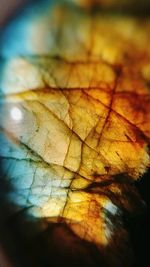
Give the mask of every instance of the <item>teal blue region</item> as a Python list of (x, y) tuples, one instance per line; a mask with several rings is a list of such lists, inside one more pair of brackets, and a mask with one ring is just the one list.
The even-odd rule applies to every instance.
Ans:
[(3, 57), (7, 58), (17, 56), (30, 55), (32, 54), (31, 39), (29, 39), (28, 32), (32, 26), (33, 23), (36, 22), (47, 15), (51, 7), (51, 5), (57, 2), (53, 0), (45, 0), (41, 1), (36, 1), (33, 3), (29, 5), (15, 18), (6, 27), (1, 37), (0, 54), (1, 57)]
[[(65, 170), (61, 169), (60, 173), (60, 167), (53, 166), (49, 164), (45, 163), (35, 154), (25, 147), (25, 145), (21, 145), (16, 144), (11, 141), (1, 132), (0, 135), (0, 140), (1, 144), (0, 149), (0, 155), (1, 163), (3, 167), (3, 177), (0, 179), (4, 179), (9, 185), (11, 189), (7, 192), (3, 192), (8, 201), (21, 208), (36, 207), (40, 209), (48, 201), (53, 198), (56, 199), (59, 197), (65, 198), (67, 194), (67, 187), (70, 182), (71, 176), (69, 180), (68, 176), (65, 180)], [(58, 187), (59, 189), (59, 196), (58, 193)]]
[(5, 99), (1, 98), (2, 97), (6, 94), (4, 94), (4, 90), (2, 90), (3, 86), (3, 82), (5, 78), (5, 69), (7, 62), (4, 58), (0, 58), (0, 105), (1, 105), (0, 108), (0, 113), (1, 111), (2, 106), (1, 108), (1, 106), (4, 105), (4, 100)]
[(27, 201), (30, 189), (31, 189), (31, 184), (33, 180), (32, 178), (33, 176), (34, 168), (28, 158), (25, 151), (20, 148), (16, 145), (12, 143), (8, 139), (5, 135), (1, 133), (0, 138), (1, 145), (0, 147), (0, 151), (1, 163), (3, 167), (3, 179), (5, 179), (5, 182), (8, 182), (10, 186), (10, 190), (4, 194), (6, 194), (8, 199), (15, 204), (20, 204), (18, 205), (24, 207), (31, 204)]

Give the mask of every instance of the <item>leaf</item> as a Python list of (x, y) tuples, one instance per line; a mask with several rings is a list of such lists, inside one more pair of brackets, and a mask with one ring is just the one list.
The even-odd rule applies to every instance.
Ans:
[(29, 39), (25, 35), (24, 46), (31, 44), (29, 50), (33, 55), (22, 49), (21, 56), (17, 55), (20, 48), (16, 49), (12, 42), (12, 50), (13, 58), (9, 58), (9, 51), (6, 46), (3, 50), (5, 62), (3, 68), (3, 74), (1, 90), (1, 147), (0, 152), (5, 172), (13, 188), (8, 194), (9, 201), (16, 204), (19, 208), (29, 207), (29, 214), (38, 218), (46, 218), (48, 222), (64, 223), (80, 238), (95, 244), (104, 256), (109, 255), (110, 266), (122, 266), (122, 259), (118, 261), (118, 256), (114, 256), (114, 251), (119, 254), (124, 250), (123, 257), (126, 253), (127, 234), (121, 222), (122, 212), (132, 215), (139, 212), (143, 204), (132, 182), (142, 176), (149, 166), (149, 153), (148, 148), (150, 133), (150, 98), (147, 80), (149, 77), (146, 70), (150, 64), (150, 55), (148, 46), (150, 22), (130, 17), (122, 17), (91, 15), (74, 10), (59, 6), (54, 6), (49, 17), (34, 18), (32, 26), (33, 36)]

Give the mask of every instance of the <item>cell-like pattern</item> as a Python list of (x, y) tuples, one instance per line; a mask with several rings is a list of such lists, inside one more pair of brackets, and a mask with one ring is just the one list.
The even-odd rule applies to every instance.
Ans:
[(147, 170), (149, 166), (150, 108), (149, 84), (150, 78), (150, 53), (148, 45), (150, 41), (150, 20), (118, 15), (99, 13), (90, 13), (84, 10), (58, 3), (49, 4), (45, 0), (41, 6), (27, 8), (19, 19), (15, 20), (6, 28), (1, 45), (1, 106), (0, 119), (1, 139), (0, 155), (5, 179), (11, 186), (11, 190), (5, 193), (10, 202), (15, 205), (16, 212), (23, 209), (27, 209), (27, 216), (46, 220), (48, 222), (64, 224), (78, 237), (95, 245), (106, 260), (107, 266), (130, 266), (131, 262), (124, 262), (124, 256), (128, 257), (128, 234), (122, 222), (123, 213), (133, 216), (141, 210), (143, 202), (134, 186), (134, 181), (140, 178)]

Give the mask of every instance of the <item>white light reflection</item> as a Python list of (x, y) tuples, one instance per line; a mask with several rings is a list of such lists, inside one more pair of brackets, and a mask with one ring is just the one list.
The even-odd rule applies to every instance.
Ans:
[(23, 116), (22, 111), (21, 112), (20, 108), (16, 107), (13, 107), (10, 112), (11, 116), (11, 117), (14, 121), (19, 122), (22, 120)]

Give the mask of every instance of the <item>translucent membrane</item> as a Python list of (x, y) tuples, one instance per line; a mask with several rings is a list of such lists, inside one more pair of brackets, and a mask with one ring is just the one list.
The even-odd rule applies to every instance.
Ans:
[(150, 55), (149, 47), (150, 37), (150, 20), (127, 16), (99, 13), (90, 13), (82, 9), (74, 8), (65, 4), (44, 2), (41, 6), (32, 7), (24, 11), (23, 15), (12, 22), (7, 28), (3, 37), (2, 49), (1, 112), (1, 138), (0, 154), (5, 178), (12, 188), (5, 194), (9, 202), (15, 205), (14, 213), (27, 207), (27, 216), (34, 218), (44, 218), (49, 223), (63, 223), (79, 238), (95, 245), (106, 260), (109, 266), (123, 266), (124, 256), (129, 253), (126, 244), (128, 236), (122, 222), (122, 211), (131, 216), (139, 211), (143, 204), (133, 184), (138, 179), (146, 172), (150, 162), (148, 148), (150, 133), (150, 97), (149, 93)]

